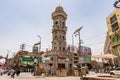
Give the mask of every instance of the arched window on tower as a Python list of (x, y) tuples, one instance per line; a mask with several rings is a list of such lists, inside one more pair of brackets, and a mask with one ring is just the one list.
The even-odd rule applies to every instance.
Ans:
[(57, 22), (56, 20), (55, 25), (58, 25), (58, 21)]
[(58, 26), (61, 30), (62, 26), (62, 22), (63, 21), (59, 20)]
[(57, 35), (55, 35), (55, 39), (57, 39)]
[(53, 44), (56, 45), (56, 43)]
[(54, 51), (55, 50), (58, 48), (54, 47)]
[(62, 22), (62, 29), (64, 29), (65, 24), (66, 23)]
[(63, 49), (64, 50), (65, 50), (64, 46)]
[(61, 39), (61, 34), (60, 37)]
[(61, 47), (59, 47), (59, 50), (61, 50)]
[(63, 23), (62, 21), (63, 27), (65, 25), (64, 21)]
[(65, 37), (63, 35), (63, 41)]

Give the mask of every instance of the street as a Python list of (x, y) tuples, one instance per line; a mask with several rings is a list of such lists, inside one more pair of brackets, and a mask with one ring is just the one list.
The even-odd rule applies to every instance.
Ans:
[(12, 77), (5, 75), (7, 74), (0, 76), (0, 80), (79, 80), (79, 77), (70, 77), (72, 76), (68, 77), (49, 77), (35, 76), (31, 75), (31, 73), (22, 73), (17, 77), (15, 74), (15, 78), (10, 78)]
[[(0, 80), (80, 80), (80, 77), (69, 76), (69, 77), (51, 77), (51, 76), (50, 77), (43, 77), (43, 76), (33, 76), (31, 73), (25, 73), (25, 72), (24, 73), (23, 72), (18, 77), (15, 75), (15, 77), (14, 78), (11, 78), (11, 76), (8, 76), (5, 74), (5, 75), (0, 76)], [(98, 73), (97, 74), (93, 72), (90, 72), (91, 73), (86, 75), (86, 77), (94, 77), (97, 78), (98, 76), (104, 76), (103, 78), (101, 77), (101, 79), (109, 80), (107, 79), (120, 80), (120, 78), (110, 78), (110, 77), (107, 77), (107, 76), (110, 76), (110, 74), (108, 73), (107, 74), (103, 74), (103, 73)], [(105, 76), (106, 76), (106, 77)], [(99, 78), (100, 78), (100, 77)]]

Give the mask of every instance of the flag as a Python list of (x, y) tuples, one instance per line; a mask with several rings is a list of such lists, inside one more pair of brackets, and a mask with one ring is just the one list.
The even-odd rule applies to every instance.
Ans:
[(33, 45), (39, 45), (41, 43), (39, 42), (35, 44)]
[(8, 65), (6, 61), (3, 65), (3, 67), (7, 67)]
[(80, 28), (76, 30), (73, 34), (75, 34), (81, 30), (83, 26), (80, 27)]
[(8, 53), (5, 58), (6, 59), (8, 59)]

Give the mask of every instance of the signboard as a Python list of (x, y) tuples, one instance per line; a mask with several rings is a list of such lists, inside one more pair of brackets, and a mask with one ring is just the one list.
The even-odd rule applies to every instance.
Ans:
[(91, 48), (84, 46), (80, 46), (79, 48), (79, 52), (78, 50), (80, 56), (91, 55)]
[(34, 62), (34, 58), (30, 57), (22, 57), (22, 61), (30, 62)]
[(79, 49), (78, 54), (79, 52), (79, 62), (84, 63), (90, 63), (91, 61), (91, 48), (84, 46), (80, 46)]
[(84, 56), (84, 63), (90, 63), (91, 61), (91, 57), (87, 56)]
[(21, 61), (23, 65), (29, 64), (30, 65), (34, 64), (35, 60), (35, 58), (31, 57), (25, 57), (25, 56), (21, 58)]

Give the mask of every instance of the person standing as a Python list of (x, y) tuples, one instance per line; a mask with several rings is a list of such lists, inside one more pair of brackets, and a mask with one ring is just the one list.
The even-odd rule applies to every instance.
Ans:
[(18, 68), (16, 68), (16, 75), (19, 76), (20, 74), (20, 69)]
[(11, 77), (14, 78), (15, 72), (14, 68), (12, 68), (11, 71)]

